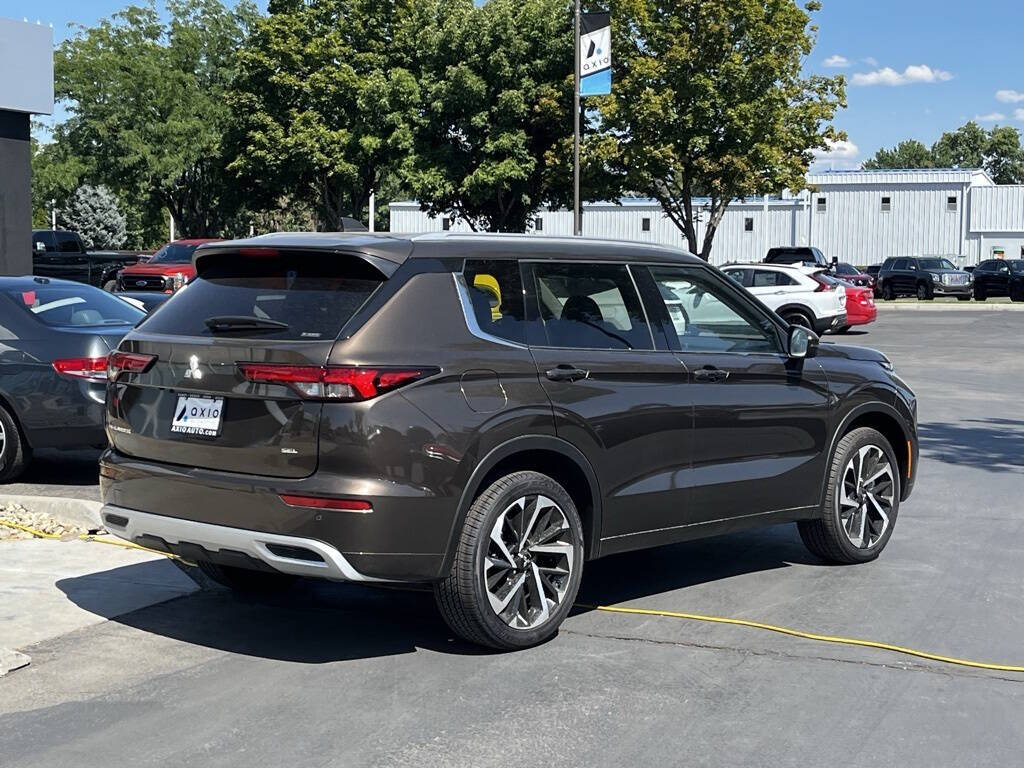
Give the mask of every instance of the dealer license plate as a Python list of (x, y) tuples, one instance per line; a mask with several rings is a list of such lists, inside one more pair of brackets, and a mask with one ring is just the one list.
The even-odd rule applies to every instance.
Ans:
[(223, 410), (223, 398), (219, 398), (188, 395), (179, 395), (171, 426), (171, 433), (208, 437), (216, 437), (220, 434)]

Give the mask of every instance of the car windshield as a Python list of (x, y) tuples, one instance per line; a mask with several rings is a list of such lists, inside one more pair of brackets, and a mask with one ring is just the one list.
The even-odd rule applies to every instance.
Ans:
[(145, 316), (144, 312), (125, 301), (99, 289), (88, 286), (41, 285), (6, 291), (8, 298), (29, 315), (48, 326), (73, 326), (134, 325)]
[(844, 275), (852, 275), (850, 276), (858, 275), (859, 271), (850, 264), (842, 263), (838, 263), (836, 270), (837, 274)]
[(919, 268), (924, 270), (937, 269), (955, 270), (956, 268), (948, 259), (929, 258), (931, 259), (919, 259), (918, 264)]
[(172, 243), (161, 248), (150, 260), (150, 263), (162, 263), (179, 264), (190, 263), (193, 255), (198, 245), (187, 245)]

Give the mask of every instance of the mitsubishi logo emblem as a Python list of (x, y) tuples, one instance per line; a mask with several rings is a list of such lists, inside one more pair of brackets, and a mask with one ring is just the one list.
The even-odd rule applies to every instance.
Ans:
[(189, 367), (184, 374), (185, 378), (190, 378), (198, 380), (202, 378), (203, 374), (199, 367), (199, 359), (195, 354), (189, 357)]

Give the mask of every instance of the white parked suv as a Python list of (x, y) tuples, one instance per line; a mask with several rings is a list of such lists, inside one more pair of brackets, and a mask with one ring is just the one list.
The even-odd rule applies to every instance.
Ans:
[(820, 266), (774, 265), (757, 263), (728, 265), (721, 269), (724, 273), (741, 285), (790, 324), (811, 328), (818, 334), (846, 326), (846, 293), (844, 284), (827, 274)]

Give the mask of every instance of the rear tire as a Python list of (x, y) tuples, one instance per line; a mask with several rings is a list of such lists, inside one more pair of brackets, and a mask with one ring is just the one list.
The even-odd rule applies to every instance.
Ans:
[(891, 537), (898, 515), (901, 486), (900, 469), (891, 445), (882, 434), (872, 428), (857, 428), (843, 437), (836, 448), (830, 467), (827, 494), (818, 518), (797, 522), (802, 541), (812, 553), (830, 563), (853, 564), (871, 561), (878, 557)]
[(852, 326), (848, 325), (844, 325), (836, 329), (833, 333), (840, 334), (846, 334), (850, 330)]
[(814, 327), (814, 321), (812, 317), (802, 310), (787, 310), (782, 316), (783, 320), (789, 324), (805, 328), (813, 331)]
[(23, 473), (31, 459), (31, 451), (26, 442), (17, 423), (5, 407), (0, 406), (0, 483), (6, 483), (14, 480)]
[(984, 287), (980, 286), (976, 284), (973, 291), (973, 296), (976, 301), (984, 301), (988, 298)]
[(916, 293), (918, 300), (925, 301), (932, 300), (934, 296), (932, 286), (924, 282), (919, 282), (917, 286)]
[(236, 592), (251, 594), (262, 593), (271, 593), (283, 591), (293, 586), (297, 578), (289, 574), (268, 572), (221, 565), (206, 561), (197, 561), (198, 568), (208, 577), (215, 582)]
[(583, 530), (575, 505), (568, 493), (552, 478), (533, 471), (520, 471), (502, 477), (477, 496), (466, 517), (450, 575), (434, 586), (435, 600), (444, 619), (454, 633), (469, 642), (501, 650), (523, 649), (540, 643), (553, 636), (574, 604), (583, 569)]
[(889, 301), (895, 300), (897, 297), (890, 282), (885, 282), (882, 287), (882, 296), (884, 300)]

